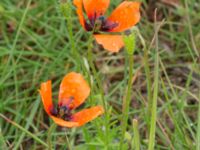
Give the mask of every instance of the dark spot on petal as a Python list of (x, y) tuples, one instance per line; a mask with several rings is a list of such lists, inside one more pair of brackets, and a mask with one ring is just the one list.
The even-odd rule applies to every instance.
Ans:
[(118, 23), (112, 22), (107, 20), (105, 16), (101, 15), (97, 16), (95, 12), (94, 15), (89, 17), (88, 19), (90, 20), (86, 21), (85, 22), (85, 27), (87, 31), (92, 31), (93, 33), (97, 33), (101, 31), (104, 32), (108, 32), (114, 28), (118, 26)]
[(51, 115), (56, 116), (57, 116), (58, 113), (57, 108), (53, 107), (50, 111)]

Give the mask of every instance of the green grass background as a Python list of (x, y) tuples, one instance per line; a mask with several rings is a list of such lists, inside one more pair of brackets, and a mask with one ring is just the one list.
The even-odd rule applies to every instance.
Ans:
[[(128, 125), (125, 134), (125, 139), (122, 139), (121, 125), (122, 107), (126, 94), (128, 78), (128, 68), (129, 64), (126, 53), (124, 49), (116, 54), (109, 53), (95, 43), (91, 44), (90, 34), (85, 32), (81, 26), (75, 13), (75, 7), (72, 5), (63, 12), (60, 8), (60, 2), (53, 0), (1, 0), (0, 3), (0, 149), (8, 149), (21, 150), (50, 149), (52, 144), (53, 149), (88, 150), (114, 150), (119, 149), (121, 140), (123, 143), (123, 149), (137, 149), (139, 145), (141, 150), (147, 150), (153, 140), (149, 137), (154, 137), (150, 132), (150, 125), (153, 118), (151, 113), (155, 112), (157, 115), (155, 130), (155, 145), (154, 149), (159, 150), (200, 150), (200, 62), (200, 0), (171, 0), (171, 2), (179, 2), (172, 5), (164, 3), (164, 0), (144, 0), (141, 10), (142, 14), (141, 20), (137, 27), (140, 34), (137, 37), (135, 53), (133, 57), (134, 61), (134, 83), (132, 84), (130, 110), (128, 113)], [(107, 109), (107, 114), (100, 117), (82, 127), (70, 129), (54, 126), (52, 121), (48, 117), (44, 111), (43, 106), (38, 91), (41, 82), (51, 79), (53, 83), (53, 95), (55, 102), (57, 99), (58, 87), (63, 76), (70, 71), (81, 72), (90, 84), (92, 90), (90, 96), (82, 108), (98, 104), (102, 105), (106, 101)], [(108, 11), (108, 15), (121, 1), (122, 0), (111, 0), (111, 5)], [(154, 104), (150, 111), (148, 110), (150, 103), (149, 97), (156, 101), (157, 109)], [(157, 8), (157, 25), (153, 21), (153, 13), (155, 8)], [(164, 18), (164, 23), (157, 34), (156, 28)], [(92, 55), (88, 52), (88, 48), (92, 50)], [(133, 118), (138, 121), (132, 122)], [(148, 88), (149, 81), (151, 86)]]

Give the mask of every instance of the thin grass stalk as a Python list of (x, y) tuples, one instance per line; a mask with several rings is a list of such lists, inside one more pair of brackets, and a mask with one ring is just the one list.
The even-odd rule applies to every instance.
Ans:
[[(22, 19), (21, 19), (19, 24), (16, 33), (12, 46), (9, 53), (9, 58), (8, 56), (7, 62), (5, 68), (11, 68), (8, 74), (6, 74), (6, 76), (11, 73), (13, 72), (13, 76), (15, 85), (15, 95), (17, 100), (18, 98), (19, 92), (18, 87), (18, 83), (16, 64), (17, 64), (14, 57), (14, 53), (17, 43), (18, 39), (22, 29), (24, 23), (29, 10), (29, 8), (31, 4), (32, 0), (29, 0), (27, 3), (26, 8), (22, 16)], [(11, 62), (12, 67), (9, 67), (9, 66)], [(22, 55), (18, 56), (19, 57)]]
[(149, 139), (148, 150), (154, 150), (155, 142), (155, 134), (156, 128), (157, 112), (157, 106), (158, 90), (158, 86), (159, 82), (158, 84), (159, 76), (159, 61), (158, 44), (158, 31), (157, 31), (158, 29), (156, 20), (156, 16), (157, 14), (155, 10), (155, 22), (154, 26), (155, 30), (155, 39), (156, 47), (155, 62), (154, 79), (154, 87), (152, 103), (151, 114), (151, 119), (150, 130)]
[[(152, 85), (151, 78), (150, 67), (149, 63), (148, 59), (149, 61), (148, 53), (148, 49), (146, 48), (144, 48), (144, 57), (143, 61), (144, 59), (144, 64), (145, 74), (147, 82), (147, 91), (148, 99), (147, 114), (151, 114), (149, 113), (151, 113), (152, 103), (153, 103), (152, 100), (152, 94), (151, 89)], [(147, 120), (149, 124), (150, 120), (150, 115), (148, 115), (148, 119), (147, 117), (148, 120)], [(150, 127), (150, 126), (148, 123), (148, 130)]]
[(29, 8), (31, 4), (32, 0), (29, 0), (26, 6), (26, 8), (22, 16), (22, 18), (20, 22), (15, 36), (12, 46), (10, 50), (10, 54), (8, 58), (8, 61), (6, 66), (7, 68), (9, 64), (12, 59), (14, 60), (13, 56), (15, 48), (17, 44), (18, 39), (22, 29), (24, 23), (29, 10)]
[(152, 85), (151, 76), (150, 67), (149, 60), (149, 56), (148, 54), (150, 50), (152, 47), (153, 43), (155, 39), (155, 36), (152, 40), (149, 47), (147, 48), (145, 41), (145, 40), (142, 36), (139, 30), (137, 28), (137, 32), (141, 42), (142, 46), (143, 46), (144, 56), (143, 58), (144, 66), (145, 75), (147, 83), (147, 98), (148, 102), (147, 111), (147, 119), (148, 131), (150, 128), (150, 117), (152, 105), (152, 88), (151, 90)]
[(199, 52), (195, 43), (195, 40), (193, 34), (192, 25), (190, 17), (189, 12), (188, 0), (184, 0), (186, 12), (186, 17), (187, 21), (188, 25), (187, 23), (189, 29), (189, 33), (192, 46), (193, 49), (197, 57), (200, 57), (200, 52)]

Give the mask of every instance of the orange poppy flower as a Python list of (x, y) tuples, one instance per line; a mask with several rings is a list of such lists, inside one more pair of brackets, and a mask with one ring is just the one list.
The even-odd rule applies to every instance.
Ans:
[[(77, 9), (77, 14), (79, 18), (79, 21), (86, 31), (92, 31), (97, 42), (97, 43), (101, 44), (104, 48), (111, 52), (118, 52), (124, 45), (122, 35), (116, 34), (101, 34), (99, 33), (117, 32), (121, 32), (126, 30), (130, 28), (140, 21), (140, 14), (139, 10), (140, 6), (140, 2), (123, 1), (111, 14), (107, 19), (104, 15), (109, 5), (110, 1), (111, 0), (73, 0), (73, 2)], [(85, 19), (84, 14), (84, 9), (86, 13), (86, 15), (88, 19)]]
[(45, 111), (46, 111), (48, 115), (52, 118), (55, 123), (61, 126), (66, 127), (76, 127), (81, 126), (90, 121), (94, 119), (100, 115), (103, 114), (104, 110), (101, 106), (96, 106), (86, 109), (74, 114), (72, 114), (72, 110), (76, 108), (82, 104), (86, 99), (89, 95), (90, 91), (90, 88), (87, 83), (84, 79), (81, 74), (73, 72), (71, 72), (65, 76), (60, 85), (59, 97), (58, 98), (59, 100), (57, 106), (53, 104), (52, 99), (51, 82), (50, 80), (46, 82), (42, 83), (39, 91), (41, 96)]

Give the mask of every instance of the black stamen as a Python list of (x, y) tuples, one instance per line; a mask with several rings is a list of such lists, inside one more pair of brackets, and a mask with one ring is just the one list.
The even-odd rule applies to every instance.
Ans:
[(69, 104), (64, 105), (61, 103), (56, 106), (57, 105), (53, 105), (56, 107), (53, 107), (50, 111), (51, 115), (56, 116), (54, 117), (62, 118), (64, 120), (68, 121), (72, 119), (71, 109), (67, 106), (70, 105), (74, 99), (73, 95), (72, 97), (71, 95), (68, 100), (69, 100), (68, 103)]
[(72, 119), (72, 114), (70, 113), (66, 114), (65, 113), (62, 117), (62, 119), (68, 121)]
[(106, 21), (103, 25), (102, 23), (101, 30), (102, 31), (106, 32), (107, 30), (107, 32), (118, 26), (118, 23), (112, 23), (108, 21)]
[(104, 15), (97, 16), (96, 11), (93, 16), (88, 19), (90, 20), (85, 22), (85, 27), (87, 31), (94, 31), (92, 32), (97, 33), (100, 32), (98, 31), (107, 32), (118, 26), (118, 23), (115, 23), (107, 20)]

